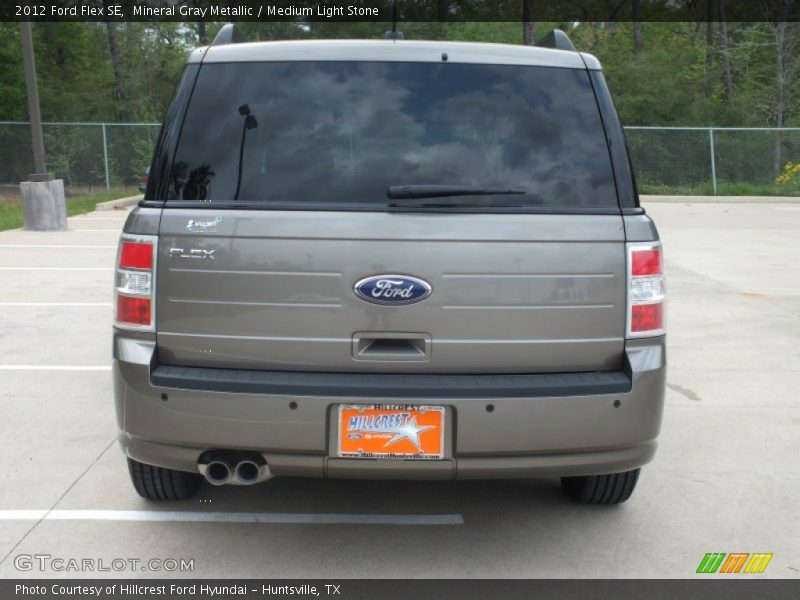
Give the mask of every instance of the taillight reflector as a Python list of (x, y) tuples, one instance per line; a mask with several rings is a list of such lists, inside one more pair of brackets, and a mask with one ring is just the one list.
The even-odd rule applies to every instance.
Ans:
[(664, 327), (663, 310), (663, 303), (656, 304), (636, 305), (632, 305), (631, 322), (631, 331), (635, 333), (645, 332), (655, 330), (660, 330)]
[(145, 326), (151, 325), (151, 299), (148, 297), (133, 297), (117, 295), (117, 321), (130, 324)]
[(153, 244), (144, 242), (122, 241), (121, 246), (119, 264), (119, 268), (148, 269), (152, 269), (153, 261)]

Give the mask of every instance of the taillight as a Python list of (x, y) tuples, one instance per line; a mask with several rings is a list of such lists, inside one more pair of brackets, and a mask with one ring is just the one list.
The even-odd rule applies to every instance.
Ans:
[(123, 328), (141, 330), (154, 330), (155, 317), (154, 310), (154, 277), (157, 247), (157, 237), (151, 236), (123, 234), (120, 240), (115, 278), (115, 326)]
[(665, 324), (664, 305), (666, 294), (662, 252), (660, 243), (628, 243), (628, 269), (627, 274), (628, 316), (627, 337), (647, 337), (665, 334)]
[(145, 269), (152, 270), (153, 256), (153, 243), (136, 241), (122, 240), (120, 248), (119, 268)]
[(151, 321), (151, 300), (148, 298), (142, 298), (119, 295), (117, 299), (117, 320), (122, 323), (144, 326), (149, 326)]

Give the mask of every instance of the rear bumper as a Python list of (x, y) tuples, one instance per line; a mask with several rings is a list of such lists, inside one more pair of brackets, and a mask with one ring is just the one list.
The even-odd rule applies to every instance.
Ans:
[[(298, 375), (298, 386), (244, 373), (220, 371), (214, 384), (202, 382), (216, 377), (206, 369), (166, 369), (155, 366), (155, 343), (143, 337), (117, 332), (114, 342), (114, 387), (121, 446), (129, 457), (142, 462), (185, 471), (195, 471), (199, 456), (210, 448), (260, 451), (274, 475), (313, 477), (398, 479), (509, 478), (602, 474), (630, 470), (648, 462), (654, 453), (663, 410), (666, 363), (664, 337), (629, 342), (626, 350), (628, 367), (624, 379), (620, 374), (598, 377), (588, 376), (532, 377), (488, 379), (456, 391), (468, 378), (435, 377), (398, 393), (370, 378), (332, 376), (330, 385)], [(339, 403), (437, 404), (447, 406), (446, 457), (441, 461), (346, 460), (333, 457), (331, 445), (336, 436), (334, 410)]]

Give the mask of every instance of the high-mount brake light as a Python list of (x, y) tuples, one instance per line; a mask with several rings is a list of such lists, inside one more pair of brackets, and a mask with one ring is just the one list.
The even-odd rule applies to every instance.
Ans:
[(665, 321), (664, 306), (666, 293), (661, 244), (657, 242), (647, 243), (628, 243), (627, 299), (628, 303), (627, 328), (627, 337), (650, 337), (665, 334)]
[(115, 278), (115, 326), (127, 329), (153, 331), (155, 322), (154, 297), (154, 278), (157, 247), (157, 236), (152, 236), (123, 234), (120, 240)]

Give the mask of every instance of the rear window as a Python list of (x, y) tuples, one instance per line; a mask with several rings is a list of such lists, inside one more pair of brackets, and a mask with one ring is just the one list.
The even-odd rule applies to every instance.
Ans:
[(209, 202), (259, 202), (270, 208), (310, 204), (322, 210), (348, 206), (386, 208), (389, 186), (422, 185), (450, 185), (521, 190), (521, 194), (436, 198), (437, 203), (457, 206), (554, 207), (616, 207), (617, 199), (607, 144), (588, 74), (580, 70), (540, 67), (436, 63), (354, 62), (258, 62), (202, 65), (187, 111), (171, 171), (168, 200), (199, 200)]

